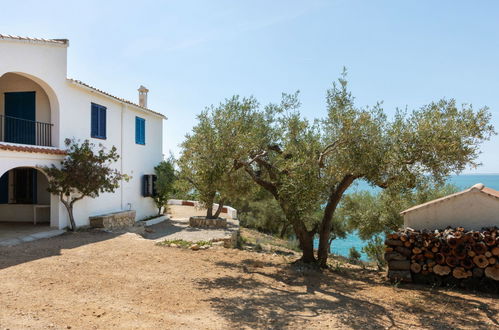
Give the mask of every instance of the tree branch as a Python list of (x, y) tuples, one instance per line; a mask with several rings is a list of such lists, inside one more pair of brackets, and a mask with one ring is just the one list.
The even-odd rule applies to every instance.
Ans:
[(336, 141), (326, 146), (322, 152), (320, 154), (318, 160), (319, 165), (321, 168), (324, 167), (324, 157), (339, 144), (339, 140)]

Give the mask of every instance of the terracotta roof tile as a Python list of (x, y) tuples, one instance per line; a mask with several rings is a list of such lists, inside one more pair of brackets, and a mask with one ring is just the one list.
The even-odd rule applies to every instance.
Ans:
[(68, 45), (69, 44), (69, 40), (65, 39), (54, 39), (34, 38), (17, 36), (0, 34), (0, 39), (11, 40), (16, 40), (27, 41), (38, 42), (56, 44), (64, 45)]
[(486, 187), (483, 184), (479, 183), (465, 190), (452, 194), (421, 204), (412, 207), (401, 212), (402, 215), (416, 210), (428, 206), (459, 196), (472, 191), (477, 191), (483, 193), (492, 197), (499, 198), (499, 191)]
[(10, 144), (4, 143), (0, 143), (0, 150), (15, 151), (20, 152), (39, 153), (50, 154), (61, 155), (65, 155), (66, 151), (61, 149), (50, 147), (43, 147), (26, 145)]
[(115, 96), (104, 91), (87, 84), (81, 81), (69, 78), (67, 80), (74, 84), (87, 88), (104, 95), (108, 97), (110, 97), (121, 102), (131, 105), (142, 110), (156, 115), (161, 117), (165, 119), (167, 119), (168, 118), (164, 115), (160, 113), (139, 105), (126, 99)]

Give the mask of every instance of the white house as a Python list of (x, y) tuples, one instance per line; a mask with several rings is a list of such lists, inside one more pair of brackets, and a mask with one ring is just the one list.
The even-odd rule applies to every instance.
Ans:
[(68, 39), (37, 39), (0, 35), (0, 221), (29, 222), (36, 216), (37, 222), (48, 221), (52, 227), (63, 228), (68, 224), (67, 212), (56, 196), (49, 194), (46, 190), (48, 179), (37, 167), (54, 164), (58, 166), (64, 155), (64, 142), (65, 138), (87, 139), (96, 144), (102, 143), (107, 148), (116, 147), (121, 159), (114, 165), (122, 172), (133, 177), (129, 182), (122, 182), (120, 187), (114, 194), (106, 193), (95, 199), (85, 199), (75, 204), (75, 221), (78, 226), (89, 224), (89, 217), (129, 209), (136, 211), (136, 220), (155, 214), (156, 210), (152, 199), (143, 196), (142, 183), (144, 175), (152, 174), (155, 166), (163, 159), (162, 148), (162, 123), (166, 116), (147, 108), (147, 89), (141, 86), (139, 90), (139, 104), (114, 96), (79, 81), (67, 78), (67, 57)]
[(404, 218), (404, 226), (419, 230), (426, 229), (430, 230), (441, 229), (448, 227), (462, 227), (468, 230), (479, 230), (485, 227), (490, 227), (499, 226), (499, 191), (494, 190), (486, 187), (482, 184), (476, 184), (469, 189), (418, 205), (401, 212)]

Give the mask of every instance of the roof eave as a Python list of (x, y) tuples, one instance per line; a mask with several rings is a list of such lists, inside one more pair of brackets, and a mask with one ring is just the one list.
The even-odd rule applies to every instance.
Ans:
[(67, 80), (73, 85), (91, 92), (96, 93), (100, 95), (111, 99), (121, 104), (127, 105), (132, 107), (140, 111), (160, 118), (165, 120), (169, 120), (166, 116), (160, 113), (147, 108), (142, 107), (130, 101), (125, 100), (107, 93), (84, 83), (74, 79), (68, 78)]

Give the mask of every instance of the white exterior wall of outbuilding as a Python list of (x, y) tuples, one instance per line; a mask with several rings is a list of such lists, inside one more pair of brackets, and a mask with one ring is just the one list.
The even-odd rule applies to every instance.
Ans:
[(472, 189), (471, 191), (414, 210), (404, 214), (404, 226), (419, 230), (426, 229), (431, 230), (440, 229), (444, 229), (449, 226), (454, 228), (457, 227), (463, 227), (467, 230), (479, 230), (484, 227), (499, 226), (499, 199), (485, 194), (476, 189)]
[[(87, 225), (89, 221), (88, 217), (131, 208), (137, 212), (137, 219), (152, 215), (157, 212), (152, 199), (143, 197), (141, 188), (142, 174), (152, 174), (155, 166), (163, 159), (162, 148), (162, 116), (126, 103), (89, 88), (74, 83), (66, 78), (67, 54), (67, 44), (48, 43), (33, 41), (0, 39), (0, 77), (7, 73), (14, 73), (32, 80), (44, 89), (50, 104), (50, 120), (53, 125), (52, 132), (52, 143), (54, 147), (64, 148), (64, 140), (71, 137), (80, 140), (88, 139), (95, 144), (102, 144), (107, 148), (116, 147), (121, 159), (112, 166), (133, 177), (130, 181), (125, 183), (114, 193), (105, 193), (95, 199), (87, 198), (75, 204), (74, 216), (77, 226)], [(0, 156), (0, 174), (15, 167), (59, 164), (62, 156), (19, 152), (1, 151)], [(106, 139), (91, 139), (91, 102), (106, 106)], [(59, 201), (51, 212), (52, 226), (63, 228), (68, 225), (67, 213)], [(146, 145), (135, 144), (135, 119), (136, 115), (146, 120)]]

